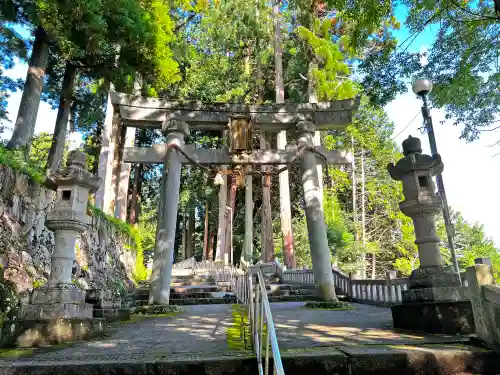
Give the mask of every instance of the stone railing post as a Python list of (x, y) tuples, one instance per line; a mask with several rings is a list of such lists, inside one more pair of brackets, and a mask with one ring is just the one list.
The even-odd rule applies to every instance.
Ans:
[(470, 294), (471, 301), (476, 331), (477, 336), (486, 343), (490, 345), (494, 344), (494, 334), (495, 330), (494, 323), (488, 313), (488, 308), (483, 298), (482, 286), (496, 283), (495, 282), (491, 266), (486, 263), (481, 263), (467, 268), (466, 273), (466, 278), (468, 282), (468, 287)]
[(396, 302), (396, 297), (394, 293), (393, 292), (393, 284), (392, 280), (396, 278), (396, 271), (392, 270), (388, 271), (386, 271), (386, 277), (387, 297), (387, 302), (389, 303)]
[(353, 279), (353, 274), (351, 273), (349, 273), (348, 284), (348, 290), (349, 296), (350, 298), (354, 298), (354, 289), (352, 281)]

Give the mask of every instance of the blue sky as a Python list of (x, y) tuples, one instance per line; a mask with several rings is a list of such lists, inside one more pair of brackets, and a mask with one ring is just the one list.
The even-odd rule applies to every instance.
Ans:
[[(500, 246), (500, 220), (497, 215), (500, 210), (500, 197), (497, 192), (500, 185), (500, 175), (498, 171), (500, 164), (500, 156), (492, 158), (499, 150), (488, 146), (500, 139), (500, 131), (487, 133), (480, 139), (470, 144), (459, 139), (460, 129), (447, 122), (441, 123), (444, 118), (444, 112), (433, 108), (431, 112), (433, 119), (438, 149), (443, 159), (445, 167), (443, 177), (450, 206), (454, 209), (462, 212), (465, 219), (471, 222), (477, 221), (484, 224), (486, 233), (493, 238), (496, 244)], [(401, 133), (395, 140), (399, 144), (410, 135), (420, 137), (425, 152), (430, 153), (427, 136), (417, 129), (423, 124), (420, 112), (421, 102), (411, 91), (409, 86), (409, 92), (400, 96), (386, 107), (387, 113), (395, 124), (395, 135), (399, 133), (418, 115), (408, 128)], [(39, 109), (35, 132), (53, 132), (56, 114), (47, 104), (42, 102)], [(432, 44), (437, 27), (431, 25), (423, 32), (418, 35), (408, 48), (408, 51), (424, 51)], [(402, 29), (394, 33), (400, 42), (405, 40), (410, 34), (403, 24), (406, 14), (406, 8), (400, 6), (396, 10), (396, 15), (402, 24)], [(14, 123), (21, 96), (19, 92), (12, 95), (9, 100), (8, 111)], [(17, 64), (12, 70), (5, 72), (11, 76), (17, 78), (24, 78), (27, 70), (27, 64)], [(70, 136), (76, 146), (80, 139), (78, 133)]]

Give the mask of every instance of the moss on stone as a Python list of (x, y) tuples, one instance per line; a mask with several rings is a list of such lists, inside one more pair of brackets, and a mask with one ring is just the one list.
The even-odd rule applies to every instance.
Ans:
[(149, 319), (171, 317), (175, 316), (181, 312), (169, 312), (167, 313), (151, 315), (139, 314), (132, 314), (129, 320), (122, 321), (116, 322), (119, 324), (123, 324), (134, 323)]
[(246, 351), (251, 349), (252, 345), (251, 330), (250, 323), (248, 319), (248, 309), (241, 305), (235, 304), (231, 306), (231, 314), (232, 318), (231, 325), (228, 329), (227, 334), (227, 342), (228, 346), (231, 350), (238, 351)]
[(185, 311), (183, 307), (178, 305), (144, 305), (136, 308), (133, 314), (140, 315), (154, 315), (156, 316), (164, 314), (173, 313), (179, 313)]
[(335, 301), (309, 301), (311, 302), (307, 302), (304, 306), (305, 308), (316, 309), (341, 310), (350, 310), (354, 308), (347, 302)]

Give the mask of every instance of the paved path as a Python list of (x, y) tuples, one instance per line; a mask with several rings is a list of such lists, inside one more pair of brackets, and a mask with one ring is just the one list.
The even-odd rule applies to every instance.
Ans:
[(272, 303), (271, 307), (280, 347), (284, 349), (299, 348), (308, 348), (320, 346), (337, 346), (371, 344), (414, 344), (445, 342), (451, 342), (460, 340), (460, 336), (452, 335), (426, 335), (415, 333), (406, 334), (392, 330), (392, 319), (390, 309), (360, 304), (352, 304), (355, 308), (351, 310), (332, 310), (310, 309), (304, 308), (304, 302), (289, 302), (285, 303)]
[[(186, 307), (186, 311), (171, 317), (148, 318), (137, 322), (118, 324), (111, 329), (107, 337), (77, 344), (46, 352), (35, 352), (33, 356), (17, 360), (19, 362), (92, 362), (139, 361), (176, 359), (190, 359), (227, 356), (235, 357), (252, 355), (251, 350), (231, 349), (228, 345), (228, 329), (234, 325), (230, 305), (196, 305)], [(287, 350), (314, 348), (325, 346), (350, 346), (366, 344), (404, 344), (415, 345), (427, 343), (446, 343), (461, 340), (458, 336), (406, 334), (392, 330), (392, 321), (389, 309), (357, 304), (353, 304), (356, 309), (340, 311), (312, 309), (306, 309), (303, 302), (271, 303), (280, 348)]]
[(230, 351), (227, 342), (227, 330), (232, 326), (231, 305), (196, 305), (186, 307), (186, 311), (171, 317), (148, 318), (134, 323), (123, 323), (112, 329), (111, 334), (106, 338), (80, 343), (61, 349), (45, 353), (38, 353), (32, 358), (38, 361), (93, 360), (111, 361), (125, 359), (133, 360), (201, 356), (205, 355), (222, 354)]

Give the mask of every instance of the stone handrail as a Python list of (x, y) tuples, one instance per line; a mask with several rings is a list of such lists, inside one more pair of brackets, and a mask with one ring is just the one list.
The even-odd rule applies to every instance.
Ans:
[[(408, 289), (408, 278), (394, 278), (394, 272), (388, 272), (386, 279), (379, 280), (365, 279), (355, 279), (339, 270), (332, 270), (336, 293), (347, 296), (350, 300), (358, 302), (380, 305), (388, 305), (402, 302), (402, 291)], [(283, 282), (291, 284), (314, 285), (314, 275), (312, 270), (283, 270)]]
[(479, 339), (496, 351), (500, 353), (500, 286), (496, 285), (491, 266), (488, 262), (478, 264), (478, 260), (485, 261), (484, 257), (476, 260), (476, 265), (467, 268), (466, 277), (474, 316), (474, 320), (476, 328), (476, 333)]
[(283, 282), (288, 284), (309, 285), (314, 285), (314, 276), (312, 270), (285, 270), (283, 273)]
[(196, 261), (194, 257), (190, 257), (192, 258), (189, 258), (180, 262), (176, 263), (173, 264), (173, 268), (174, 270), (178, 270), (193, 269), (196, 263)]

